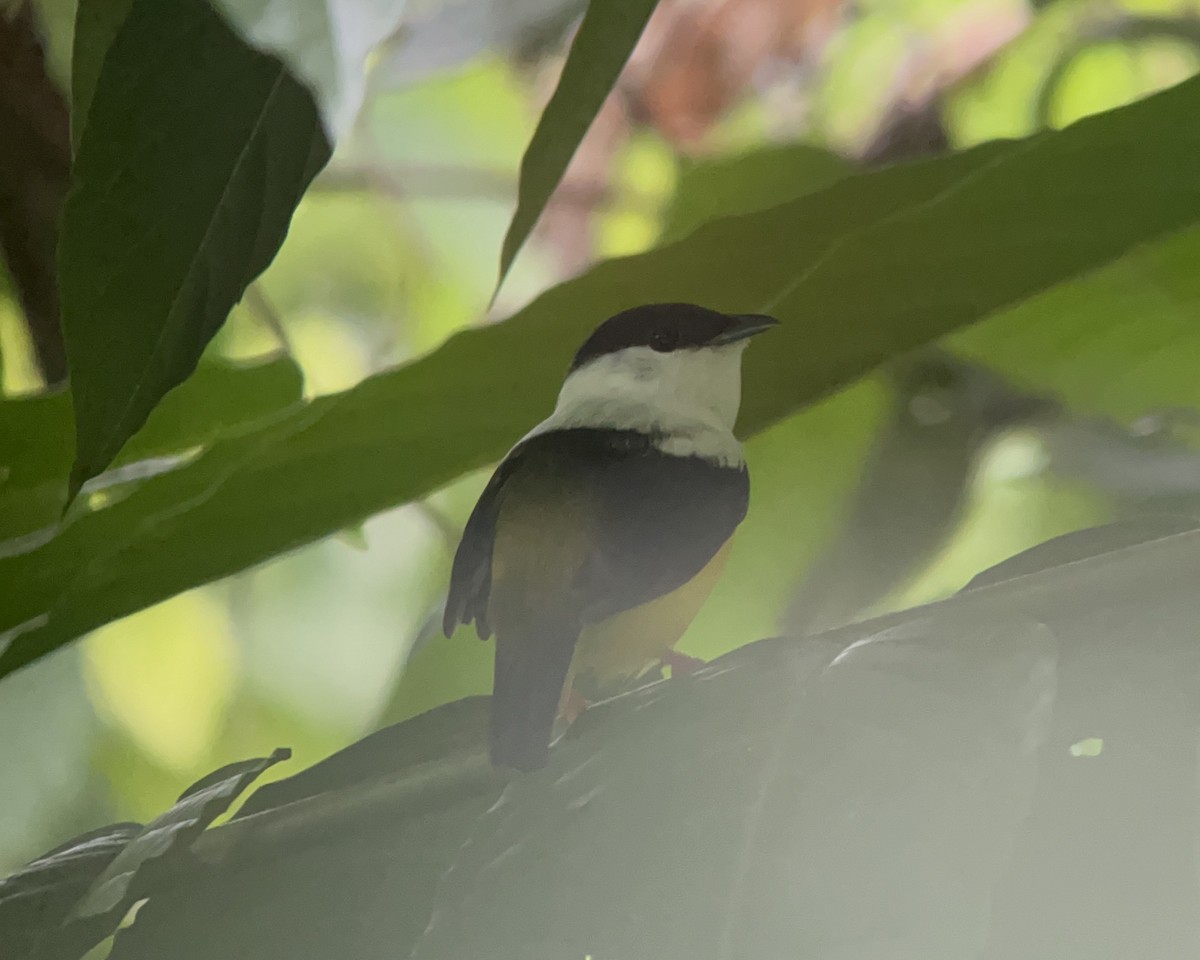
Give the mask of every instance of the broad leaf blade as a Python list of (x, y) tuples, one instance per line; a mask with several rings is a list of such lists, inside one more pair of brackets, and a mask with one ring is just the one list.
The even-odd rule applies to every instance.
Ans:
[[(1047, 718), (1041, 703), (1053, 694), (1054, 642), (1047, 628), (1014, 614), (998, 645), (994, 622), (970, 623), (947, 613), (863, 637), (855, 652), (824, 640), (759, 643), (714, 666), (712, 675), (684, 690), (646, 691), (634, 711), (629, 703), (598, 712), (556, 751), (548, 770), (513, 784), (475, 826), (445, 872), (427, 927), (409, 955), (415, 960), (487, 955), (502, 960), (531, 956), (645, 956), (715, 960), (779, 956), (960, 957), (976, 955), (986, 924), (990, 892), (1027, 807)], [(942, 905), (935, 921), (924, 901)]]
[(767, 209), (781, 203), (825, 188), (854, 172), (853, 166), (839, 156), (805, 144), (772, 145), (737, 156), (687, 162), (681, 169), (677, 189), (663, 218), (662, 237), (668, 241), (679, 240), (705, 222), (722, 217)]
[[(607, 314), (639, 302), (684, 298), (735, 311), (775, 309), (785, 325), (748, 352), (742, 432), (752, 434), (864, 373), (880, 362), (1064, 281), (1070, 280), (1200, 220), (1200, 153), (1191, 119), (1200, 109), (1200, 81), (1193, 81), (1143, 103), (1102, 115), (1061, 132), (843, 179), (827, 189), (766, 211), (709, 223), (678, 244), (600, 267), (545, 294), (511, 321), (462, 334), (427, 358), (310, 405), (267, 427), (215, 445), (187, 467), (148, 481), (121, 503), (82, 518), (38, 550), (0, 563), (0, 579), (11, 585), (0, 612), (0, 674), (10, 671), (97, 625), (331, 533), (384, 508), (418, 497), (496, 458), (550, 407), (567, 359), (587, 331)], [(1071, 314), (1045, 318), (1024, 348), (1036, 356), (1058, 348), (1055, 324), (1123, 324), (1104, 304), (1082, 296)], [(1128, 297), (1158, 298), (1157, 280), (1124, 276)], [(1179, 369), (1179, 389), (1195, 392), (1194, 373)], [(1021, 243), (1017, 220), (1035, 241)]]
[[(150, 416), (145, 426), (125, 445), (109, 471), (96, 478), (94, 485), (116, 483), (123, 469), (151, 459), (175, 455), (211, 443), (219, 436), (251, 428), (301, 402), (304, 376), (291, 357), (279, 356), (247, 364), (203, 359), (193, 375), (166, 395)], [(67, 479), (74, 452), (74, 423), (69, 394), (56, 393), (0, 401), (0, 556), (14, 552), (15, 545), (4, 542), (58, 522), (67, 499)]]
[(73, 151), (77, 151), (90, 108), (92, 97), (108, 51), (130, 10), (133, 0), (92, 0), (78, 5), (76, 12), (71, 71), (71, 134)]
[[(302, 789), (296, 807), (262, 807), (257, 823), (233, 823), (229, 835), (258, 842), (226, 845), (216, 830), (195, 883), (150, 901), (114, 947), (114, 960), (349, 955), (359, 960), (648, 956), (682, 960), (1008, 957), (1105, 958), (1190, 956), (1195, 939), (1196, 687), (1200, 654), (1194, 642), (1200, 535), (1192, 532), (1140, 540), (1109, 528), (1087, 538), (1096, 553), (967, 592), (943, 602), (814, 637), (772, 639), (743, 648), (688, 679), (650, 687), (587, 712), (551, 754), (547, 769), (508, 782), (500, 796), (476, 780), (441, 805), (377, 809), (366, 819), (360, 799), (378, 784), (347, 781), (343, 819), (305, 808)], [(452, 743), (462, 718), (446, 708), (411, 723), (414, 738)], [(428, 771), (419, 765), (381, 772), (418, 791)], [(327, 775), (365, 759), (357, 748), (330, 758)], [(1079, 754), (1071, 746), (1103, 739), (1099, 753)]]
[(503, 243), (497, 289), (502, 284), (513, 262), (557, 186), (575, 152), (627, 62), (658, 0), (592, 0), (574, 39), (557, 86), (540, 119), (520, 167), (517, 206)]
[(167, 391), (185, 379), (247, 285), (267, 266), (283, 240), (295, 204), (330, 152), (310, 95), (276, 59), (248, 48), (203, 0), (183, 0), (170, 4), (135, 0), (104, 58), (77, 152), (74, 187), (65, 208), (60, 256), (64, 332), (71, 362), (77, 443), (70, 493), (109, 464)]

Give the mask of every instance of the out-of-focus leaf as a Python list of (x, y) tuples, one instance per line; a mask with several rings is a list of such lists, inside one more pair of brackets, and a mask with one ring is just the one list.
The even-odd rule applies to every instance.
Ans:
[(406, 7), (406, 0), (214, 0), (215, 4), (252, 44), (278, 54), (316, 93), (331, 139), (335, 140), (349, 129), (360, 107), (365, 90), (367, 60), (378, 44), (397, 30)]
[(73, 150), (77, 150), (99, 76), (108, 50), (119, 31), (132, 6), (133, 0), (92, 0), (77, 4), (71, 68), (71, 137)]
[(593, 0), (589, 5), (573, 42), (557, 86), (543, 113), (522, 161), (519, 179), (517, 206), (503, 244), (497, 288), (503, 283), (513, 262), (558, 184), (578, 146), (604, 102), (633, 50), (658, 0), (626, 0), (620, 3)]
[(59, 256), (64, 331), (71, 363), (77, 443), (70, 493), (108, 466), (164, 394), (191, 374), (204, 347), (247, 286), (268, 264), (283, 240), (294, 206), (330, 153), (311, 96), (278, 60), (247, 47), (204, 0), (180, 0), (172, 4), (135, 0), (102, 61), (77, 151), (73, 187), (65, 210)]
[(867, 458), (856, 492), (840, 530), (797, 585), (781, 618), (781, 632), (799, 636), (837, 627), (864, 614), (920, 573), (956, 529), (969, 493), (978, 461), (998, 432), (1017, 425), (1053, 418), (1060, 411), (1050, 399), (1022, 393), (994, 374), (934, 349), (896, 360), (886, 369), (892, 388), (892, 409)]
[[(861, 375), (880, 362), (1053, 286), (1081, 276), (1200, 219), (1200, 136), (1188, 121), (1200, 108), (1200, 80), (1132, 106), (1090, 119), (1060, 132), (846, 178), (821, 191), (762, 212), (711, 222), (677, 244), (601, 266), (546, 293), (511, 321), (462, 334), (423, 360), (318, 401), (269, 426), (215, 445), (186, 467), (146, 481), (121, 502), (83, 517), (41, 548), (0, 563), (0, 578), (12, 586), (0, 611), (0, 673), (11, 671), (89, 629), (174, 594), (336, 531), (382, 508), (413, 499), (495, 459), (549, 409), (569, 356), (602, 317), (641, 301), (690, 300), (729, 310), (773, 311), (784, 324), (748, 351), (741, 430), (751, 434)], [(1086, 325), (1099, 338), (1108, 307), (1080, 298), (1073, 318), (1049, 317), (1024, 348), (1033, 354), (1050, 350), (1060, 323)], [(1177, 387), (1195, 392), (1194, 370)], [(1139, 291), (1144, 277), (1125, 277)]]
[(663, 218), (662, 239), (666, 242), (680, 239), (704, 222), (722, 217), (762, 210), (822, 189), (853, 172), (853, 166), (839, 156), (809, 145), (794, 144), (769, 146), (738, 156), (686, 162), (681, 170), (675, 194)]
[(249, 363), (215, 360), (201, 363), (193, 376), (163, 398), (143, 427), (122, 449), (114, 463), (120, 465), (170, 453), (212, 441), (218, 436), (243, 430), (281, 414), (301, 401), (304, 383), (302, 370), (291, 357), (280, 354), (266, 360)]
[[(1059, 285), (1003, 314), (956, 333), (946, 344), (965, 357), (975, 359), (1020, 383), (1051, 384), (1067, 405), (1127, 422), (1160, 408), (1200, 408), (1200, 389), (1194, 376), (1194, 359), (1200, 352), (1200, 272), (1194, 268), (1200, 257), (1200, 229), (1193, 228), (1135, 250), (1108, 268), (1068, 284)], [(1106, 216), (1124, 216), (1122, 206), (1113, 206)], [(1079, 239), (1064, 238), (1063, 242), (1082, 243)]]
[(1199, 518), (1176, 515), (1151, 515), (1132, 519), (1128, 519), (1055, 537), (978, 574), (963, 589), (972, 590), (990, 586), (1020, 577), (1029, 577), (1048, 570), (1098, 555), (1134, 547), (1141, 544), (1197, 529), (1200, 525)]
[[(237, 951), (264, 960), (341, 951), (360, 960), (613, 956), (697, 960), (770, 957), (963, 959), (982, 956), (1122, 960), (1149, 943), (1154, 956), (1187, 956), (1194, 937), (1196, 745), (1199, 650), (1194, 643), (1200, 534), (1194, 531), (1132, 542), (1126, 531), (1104, 527), (1089, 533), (1090, 549), (1030, 576), (999, 580), (930, 606), (808, 639), (784, 638), (750, 645), (685, 680), (656, 685), (588, 711), (552, 751), (547, 769), (510, 780), (501, 793), (474, 780), (444, 805), (362, 818), (362, 797), (379, 787), (346, 772), (362, 765), (392, 779), (396, 791), (419, 790), (429, 767), (409, 751), (402, 769), (388, 767), (387, 740), (444, 741), (451, 757), (477, 713), (446, 707), (332, 757), (310, 787), (347, 786), (345, 822), (331, 817), (320, 831), (289, 803), (314, 795), (299, 783), (258, 808), (257, 824), (234, 822), (206, 836), (205, 869), (191, 885), (150, 901), (116, 944), (113, 960), (190, 959)], [(1099, 737), (1107, 747), (1084, 768), (1074, 744)], [(221, 830), (254, 844), (223, 843)]]
[[(266, 769), (291, 755), (289, 750), (278, 749), (269, 757), (237, 762), (218, 769), (187, 789), (172, 808), (135, 832), (126, 830), (116, 839), (106, 837), (107, 849), (118, 848), (81, 892), (77, 890), (79, 874), (74, 871), (61, 880), (79, 894), (67, 910), (56, 910), (56, 915), (36, 918), (37, 930), (31, 932), (40, 942), (37, 960), (74, 960), (112, 933), (133, 903), (153, 892), (156, 877), (183, 860), (194, 840)], [(84, 866), (91, 867), (96, 864), (96, 857), (88, 857)]]
[[(209, 443), (221, 435), (252, 427), (301, 401), (304, 376), (292, 358), (280, 355), (265, 361), (242, 363), (214, 360), (202, 361), (193, 375), (166, 395), (150, 416), (145, 426), (122, 448), (109, 473), (96, 480), (112, 477), (122, 468), (138, 462), (179, 453)], [(67, 498), (67, 477), (74, 452), (73, 421), (70, 398), (65, 392), (0, 401), (0, 553), (4, 552), (3, 541), (57, 521)]]
[(84, 834), (42, 855), (15, 873), (0, 881), (0, 956), (17, 959), (35, 956), (41, 944), (66, 918), (72, 907), (124, 848), (143, 828), (138, 823), (116, 823)]
[(1109, 498), (1118, 512), (1132, 516), (1163, 513), (1200, 517), (1200, 452), (1195, 445), (1169, 428), (1152, 426), (1160, 411), (1153, 411), (1128, 426), (1102, 417), (1072, 417), (1040, 431), (1050, 471), (1073, 480), (1084, 482)]

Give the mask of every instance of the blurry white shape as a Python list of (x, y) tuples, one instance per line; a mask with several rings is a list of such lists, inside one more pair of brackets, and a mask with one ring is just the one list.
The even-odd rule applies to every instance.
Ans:
[(1084, 738), (1070, 746), (1070, 752), (1073, 757), (1095, 757), (1101, 755), (1103, 748), (1103, 738)]
[(1046, 470), (1049, 461), (1045, 446), (1038, 434), (1030, 430), (1013, 430), (1000, 437), (985, 454), (980, 469), (980, 475), (988, 480), (999, 482), (1023, 479), (1040, 475)]
[(437, 6), (432, 12), (414, 13), (372, 73), (372, 84), (382, 89), (401, 87), (419, 81), (432, 74), (452, 70), (489, 51), (510, 55), (524, 46), (537, 46), (539, 40), (554, 40), (570, 22), (582, 14), (586, 6), (585, 0), (451, 0)]
[(405, 8), (405, 0), (215, 0), (216, 5), (251, 43), (279, 55), (297, 75), (314, 90), (329, 136), (335, 142), (352, 127), (365, 95), (367, 61), (377, 46), (399, 28)]

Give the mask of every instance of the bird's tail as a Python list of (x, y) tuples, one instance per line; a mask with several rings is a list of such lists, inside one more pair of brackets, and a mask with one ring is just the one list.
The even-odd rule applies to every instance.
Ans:
[(490, 754), (493, 765), (528, 771), (544, 765), (579, 630), (577, 626), (548, 625), (525, 631), (517, 637), (498, 633), (496, 643), (495, 673), (491, 706), (490, 735)]

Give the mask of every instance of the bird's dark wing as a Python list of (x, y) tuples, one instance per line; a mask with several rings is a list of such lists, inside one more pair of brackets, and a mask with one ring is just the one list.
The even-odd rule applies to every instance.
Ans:
[(595, 479), (595, 499), (599, 508), (593, 534), (593, 547), (577, 583), (586, 600), (582, 613), (586, 622), (594, 622), (674, 591), (702, 570), (733, 534), (747, 512), (750, 484), (745, 467), (723, 467), (699, 458), (667, 455), (649, 444), (608, 460)]
[(443, 632), (449, 637), (460, 623), (469, 625), (474, 622), (481, 640), (491, 636), (491, 627), (487, 617), (487, 605), (490, 592), (493, 546), (501, 493), (507, 481), (523, 464), (522, 453), (527, 444), (523, 443), (514, 448), (499, 465), (482, 492), (466, 524), (452, 564), (450, 583), (443, 618)]
[[(582, 498), (588, 500), (590, 553), (572, 585), (581, 615), (592, 621), (652, 599), (685, 583), (710, 561), (745, 516), (750, 485), (744, 468), (721, 468), (699, 458), (670, 456), (657, 450), (649, 436), (637, 432), (576, 428), (534, 436), (515, 447), (495, 471), (468, 520), (453, 563), (443, 626), (447, 636), (461, 623), (475, 623), (481, 639), (490, 637), (493, 628), (488, 613), (496, 522), (505, 495), (522, 489), (526, 498), (536, 493), (531, 488), (555, 487), (553, 500)], [(552, 522), (550, 503), (546, 503), (546, 523)]]
[(637, 432), (576, 428), (534, 436), (516, 447), (495, 472), (470, 518), (454, 562), (444, 625), (450, 633), (456, 624), (475, 622), (482, 637), (497, 632), (496, 669), (492, 706), (492, 751), (495, 762), (527, 767), (537, 765), (544, 754), (576, 640), (583, 625), (671, 592), (702, 570), (731, 535), (746, 513), (749, 480), (743, 468), (722, 468), (700, 459), (670, 456), (658, 450), (649, 436)]

